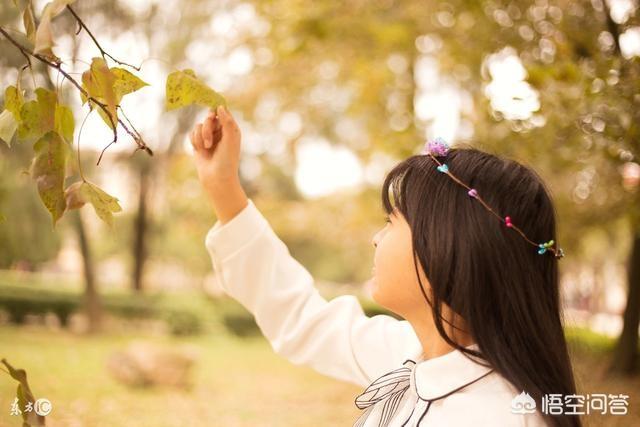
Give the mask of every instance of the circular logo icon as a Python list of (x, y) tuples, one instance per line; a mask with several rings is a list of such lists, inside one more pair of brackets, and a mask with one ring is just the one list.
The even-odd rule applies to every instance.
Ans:
[(36, 400), (34, 407), (34, 409), (37, 415), (44, 416), (48, 415), (51, 411), (52, 409), (52, 405), (50, 401), (45, 398), (41, 398)]

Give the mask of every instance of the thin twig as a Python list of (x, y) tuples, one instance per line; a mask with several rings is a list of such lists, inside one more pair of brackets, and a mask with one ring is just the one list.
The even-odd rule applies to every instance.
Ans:
[(86, 182), (86, 180), (83, 174), (81, 162), (80, 148), (80, 144), (82, 132), (83, 128), (88, 117), (92, 111), (93, 110), (89, 110), (85, 116), (83, 120), (79, 129), (77, 145), (77, 149), (78, 165), (79, 173), (83, 181)]
[(126, 115), (124, 111), (120, 105), (117, 105), (117, 109), (119, 109), (122, 115), (133, 130), (136, 134), (137, 136), (141, 138), (141, 136), (140, 134)]
[(69, 4), (66, 7), (74, 17), (80, 27), (76, 34), (78, 34), (80, 29), (84, 29), (93, 41), (100, 52), (103, 58), (108, 57), (118, 64), (130, 67), (140, 72), (140, 66), (137, 67), (133, 65), (120, 61), (111, 55), (103, 49), (95, 37), (91, 32), (86, 25)]

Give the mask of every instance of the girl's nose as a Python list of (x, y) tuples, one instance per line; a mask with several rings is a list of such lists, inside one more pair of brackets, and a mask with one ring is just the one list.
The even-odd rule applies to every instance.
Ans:
[(374, 247), (377, 247), (379, 238), (380, 232), (376, 232), (378, 233), (375, 233), (372, 239), (372, 243)]

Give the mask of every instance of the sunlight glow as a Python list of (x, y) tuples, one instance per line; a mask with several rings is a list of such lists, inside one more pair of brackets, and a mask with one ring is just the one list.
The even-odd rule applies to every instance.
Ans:
[(500, 51), (488, 56), (483, 66), (487, 68), (492, 80), (485, 88), (485, 93), (490, 100), (493, 109), (503, 114), (506, 119), (515, 120), (524, 120), (530, 118), (533, 112), (539, 110), (540, 106), (538, 94), (526, 81), (527, 73), (515, 50), (509, 46)]
[(360, 162), (353, 152), (344, 147), (331, 146), (325, 139), (317, 138), (303, 137), (299, 143), (296, 150), (297, 167), (295, 173), (295, 184), (305, 196), (310, 198), (324, 196), (342, 188), (352, 187), (360, 183), (363, 177), (363, 170)]

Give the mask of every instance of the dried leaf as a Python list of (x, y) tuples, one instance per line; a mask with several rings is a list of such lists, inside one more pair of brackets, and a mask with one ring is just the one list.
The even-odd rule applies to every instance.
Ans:
[(113, 213), (120, 212), (122, 209), (118, 202), (118, 199), (105, 192), (96, 185), (86, 181), (81, 181), (73, 184), (65, 190), (65, 194), (67, 209), (76, 209), (81, 207), (86, 203), (91, 203), (97, 215), (112, 228), (113, 222)]
[(36, 37), (36, 26), (31, 4), (28, 4), (24, 11), (23, 16), (23, 22), (28, 39), (35, 45)]
[(55, 0), (46, 4), (41, 15), (41, 19), (35, 33), (35, 44), (34, 53), (45, 55), (55, 60), (59, 60), (52, 50), (53, 46), (55, 45), (51, 26), (52, 19), (63, 11), (67, 5), (72, 3), (76, 0)]

